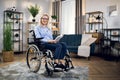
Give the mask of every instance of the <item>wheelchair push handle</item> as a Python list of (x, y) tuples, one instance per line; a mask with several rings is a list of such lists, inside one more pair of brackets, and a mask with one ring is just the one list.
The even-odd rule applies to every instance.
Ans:
[(34, 39), (41, 40), (39, 39), (43, 39), (43, 37), (39, 38), (36, 38), (34, 30), (31, 30), (28, 32), (32, 33), (33, 31), (33, 35)]

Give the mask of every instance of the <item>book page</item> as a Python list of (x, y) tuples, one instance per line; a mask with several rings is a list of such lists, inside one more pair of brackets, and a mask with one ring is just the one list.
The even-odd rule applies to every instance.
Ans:
[(63, 37), (62, 33), (61, 35), (57, 36), (55, 39), (57, 42)]

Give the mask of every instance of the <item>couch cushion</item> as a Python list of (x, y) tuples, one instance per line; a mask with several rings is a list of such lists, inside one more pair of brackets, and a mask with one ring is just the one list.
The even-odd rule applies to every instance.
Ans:
[(67, 46), (67, 50), (68, 48), (69, 52), (72, 52), (77, 53), (78, 49), (78, 46)]
[(81, 39), (82, 35), (78, 35), (73, 34), (69, 35), (64, 35), (62, 39), (61, 38), (60, 42), (66, 42), (67, 46), (79, 46), (81, 43)]
[(78, 48), (78, 46), (67, 46), (67, 48)]

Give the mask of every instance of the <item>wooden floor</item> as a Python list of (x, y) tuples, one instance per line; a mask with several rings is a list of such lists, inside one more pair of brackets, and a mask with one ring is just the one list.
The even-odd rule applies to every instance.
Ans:
[[(88, 66), (89, 68), (89, 80), (120, 80), (120, 60), (119, 62), (111, 61), (106, 61), (103, 59), (99, 57), (93, 56), (92, 55), (90, 60), (85, 59), (87, 58), (82, 58), (75, 55), (75, 54), (73, 55), (72, 53), (71, 57), (72, 55), (72, 59), (74, 66)], [(15, 60), (12, 62), (2, 62), (1, 60), (0, 65), (0, 67), (2, 67), (13, 63), (17, 61), (21, 61), (19, 62), (24, 61), (25, 61), (25, 54), (19, 54), (15, 55)]]

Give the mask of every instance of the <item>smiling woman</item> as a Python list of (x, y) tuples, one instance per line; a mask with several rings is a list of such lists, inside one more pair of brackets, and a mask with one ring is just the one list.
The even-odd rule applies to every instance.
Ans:
[(36, 38), (44, 38), (42, 39), (41, 39), (41, 43), (44, 44), (44, 48), (47, 49), (52, 50), (50, 51), (54, 51), (54, 54), (53, 58), (54, 58), (56, 63), (61, 63), (62, 65), (62, 63), (61, 59), (62, 61), (64, 57), (67, 52), (67, 50), (66, 43), (64, 42), (56, 42), (58, 41), (53, 39), (53, 34), (51, 30), (51, 28), (50, 30), (48, 26), (49, 16), (47, 14), (43, 14), (41, 18), (40, 19), (40, 25), (35, 27), (35, 30), (34, 28)]

